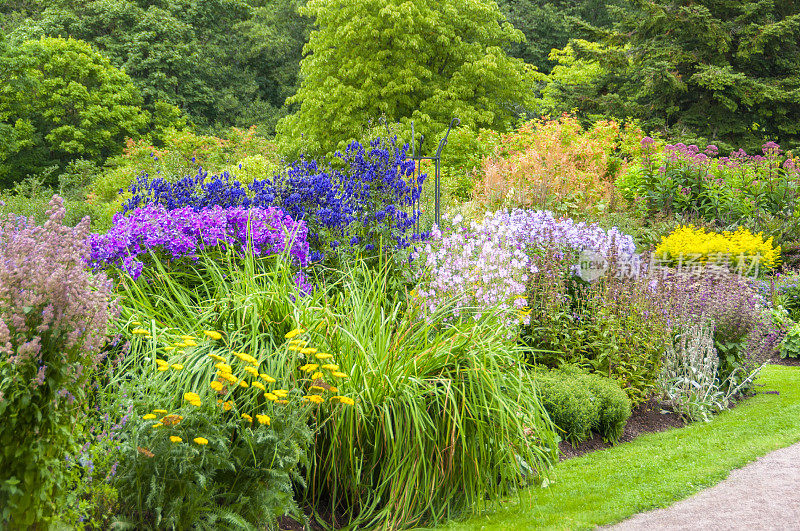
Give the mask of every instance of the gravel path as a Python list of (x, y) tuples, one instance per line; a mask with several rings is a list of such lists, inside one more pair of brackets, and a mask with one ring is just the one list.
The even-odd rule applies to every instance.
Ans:
[(678, 502), (667, 508), (639, 514), (610, 528), (617, 530), (687, 530), (694, 529), (706, 531), (727, 530), (800, 530), (800, 442), (792, 446), (773, 452), (742, 468), (733, 471), (724, 481), (685, 500)]

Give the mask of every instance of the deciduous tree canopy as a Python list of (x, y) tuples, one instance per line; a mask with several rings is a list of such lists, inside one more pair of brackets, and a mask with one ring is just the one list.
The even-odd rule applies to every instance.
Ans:
[(277, 129), (285, 145), (297, 148), (296, 140), (303, 134), (303, 149), (309, 153), (323, 153), (340, 147), (371, 119), (381, 116), (406, 124), (413, 118), (417, 132), (434, 133), (444, 130), (453, 115), (469, 126), (506, 127), (523, 111), (532, 93), (533, 70), (520, 60), (507, 56), (502, 47), (508, 43), (522, 40), (522, 34), (505, 21), (495, 2), (484, 0), (311, 0), (303, 12), (315, 18), (316, 26), (305, 49), (306, 55), (301, 64), (302, 83), (297, 94), (288, 101), (300, 104), (297, 113), (284, 118)]
[(51, 165), (62, 166), (71, 159), (80, 157), (98, 162), (113, 154), (121, 152), (124, 138), (137, 135), (148, 122), (149, 116), (139, 108), (141, 96), (129, 77), (85, 42), (72, 39), (44, 38), (25, 42), (19, 46), (0, 48), (0, 135), (4, 140), (0, 145), (0, 184), (7, 184), (8, 179), (36, 173)]

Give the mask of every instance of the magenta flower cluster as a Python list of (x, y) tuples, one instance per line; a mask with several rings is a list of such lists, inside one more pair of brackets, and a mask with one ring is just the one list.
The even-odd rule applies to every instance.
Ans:
[(622, 186), (623, 196), (630, 200), (642, 200), (650, 211), (678, 212), (727, 225), (744, 222), (757, 216), (760, 212), (780, 217), (791, 217), (800, 204), (800, 170), (795, 159), (783, 155), (780, 146), (774, 142), (766, 142), (762, 147), (763, 155), (751, 155), (740, 149), (722, 157), (717, 146), (709, 145), (702, 149), (696, 145), (674, 144), (665, 146), (662, 153), (657, 153), (654, 141), (646, 136), (641, 143), (643, 155), (641, 171)]
[(279, 209), (272, 207), (265, 208), (221, 207), (217, 206), (199, 211), (186, 207), (170, 210), (161, 205), (150, 204), (142, 208), (135, 209), (126, 216), (119, 214), (115, 217), (113, 227), (105, 234), (94, 234), (89, 238), (90, 249), (89, 266), (96, 270), (114, 266), (122, 269), (136, 279), (142, 272), (145, 258), (153, 251), (170, 260), (187, 258), (196, 260), (199, 253), (205, 250), (217, 248), (223, 251), (230, 249), (240, 253), (252, 252), (255, 256), (268, 256), (286, 253), (297, 266), (304, 267), (308, 264), (309, 248), (305, 221), (296, 221)]
[(478, 315), (491, 308), (520, 311), (510, 319), (527, 324), (528, 318), (524, 309), (528, 303), (526, 295), (527, 284), (531, 276), (539, 273), (538, 258), (548, 253), (555, 254), (557, 259), (577, 265), (578, 255), (583, 251), (590, 251), (606, 259), (631, 260), (636, 252), (633, 238), (614, 229), (605, 230), (595, 224), (588, 224), (567, 219), (556, 219), (550, 211), (517, 210), (509, 212), (504, 210), (486, 214), (483, 222), (462, 226), (459, 216), (453, 220), (453, 226), (444, 232), (435, 227), (428, 242), (416, 249), (412, 255), (417, 268), (416, 275), (419, 282), (416, 295), (419, 304), (427, 311), (432, 312), (444, 304), (454, 304), (454, 316), (470, 311)]

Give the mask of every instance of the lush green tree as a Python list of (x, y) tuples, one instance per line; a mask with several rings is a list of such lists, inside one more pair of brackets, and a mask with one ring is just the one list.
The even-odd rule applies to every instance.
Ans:
[(796, 147), (800, 142), (800, 3), (796, 0), (637, 0), (637, 9), (628, 12), (618, 27), (599, 43), (575, 41), (552, 57), (559, 62), (544, 93), (544, 107), (551, 110), (568, 110), (574, 106), (585, 116), (623, 114), (638, 117), (649, 130), (659, 130), (670, 136), (713, 142), (723, 147), (744, 147), (750, 151), (759, 149), (764, 140), (776, 140), (785, 147)]
[(620, 88), (626, 83), (629, 67), (628, 48), (618, 45), (601, 43), (579, 39), (574, 39), (562, 49), (553, 49), (548, 59), (555, 63), (548, 77), (546, 86), (542, 89), (540, 107), (542, 114), (557, 116), (565, 112), (577, 112), (584, 122), (593, 122), (599, 119), (614, 117), (626, 117), (635, 115), (639, 109), (634, 103), (620, 94)]
[(613, 8), (630, 7), (629, 0), (498, 0), (498, 4), (510, 23), (523, 32), (526, 40), (509, 44), (506, 49), (512, 56), (521, 58), (526, 62), (535, 66), (542, 72), (549, 73), (554, 64), (548, 59), (552, 50), (563, 48), (572, 39), (578, 37), (589, 39), (594, 35), (597, 28), (610, 28), (617, 19), (617, 11)]
[(501, 47), (510, 42), (522, 40), (522, 34), (505, 21), (495, 2), (489, 0), (310, 0), (303, 12), (315, 18), (316, 26), (310, 37), (301, 66), (301, 87), (289, 101), (300, 105), (299, 110), (278, 123), (281, 144), (290, 152), (298, 148), (302, 134), (302, 149), (307, 153), (325, 153), (358, 136), (360, 129), (372, 119), (382, 116), (389, 121), (407, 124), (414, 119), (416, 131), (429, 135), (441, 132), (455, 115), (467, 126), (503, 128), (511, 125), (518, 114), (525, 110), (535, 72), (518, 59), (508, 57)]
[(142, 92), (145, 108), (153, 112), (157, 101), (180, 107), (198, 126), (205, 128), (262, 124), (264, 133), (273, 132), (286, 97), (294, 92), (302, 49), (308, 32), (309, 21), (296, 12), (303, 0), (105, 0), (56, 0), (34, 12), (10, 34), (13, 41), (44, 36), (71, 36), (92, 43), (117, 66), (128, 73)]
[(127, 75), (115, 67), (88, 44), (74, 39), (42, 38), (16, 46), (6, 43), (0, 51), (0, 135), (0, 186), (7, 186), (29, 174), (36, 174), (51, 166), (63, 168), (70, 160), (80, 158), (100, 163), (108, 156), (121, 152), (124, 138), (136, 136), (148, 123), (149, 115), (140, 109), (141, 96)]
[(629, 17), (622, 29), (631, 34), (632, 53), (629, 86), (630, 95), (642, 108), (644, 118), (665, 124), (670, 129), (688, 128), (710, 138), (756, 146), (767, 138), (795, 142), (800, 139), (800, 2), (793, 0), (701, 0), (690, 1), (639, 0), (640, 9)]

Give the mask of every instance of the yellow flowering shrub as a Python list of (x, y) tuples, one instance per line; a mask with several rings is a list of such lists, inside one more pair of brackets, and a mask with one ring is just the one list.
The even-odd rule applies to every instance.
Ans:
[(657, 258), (673, 265), (689, 266), (694, 264), (726, 266), (739, 271), (752, 273), (758, 270), (770, 270), (776, 267), (780, 260), (780, 246), (774, 247), (772, 238), (764, 240), (762, 233), (753, 234), (748, 229), (740, 228), (734, 232), (726, 231), (718, 233), (690, 225), (680, 227), (667, 236), (663, 237), (655, 252)]

